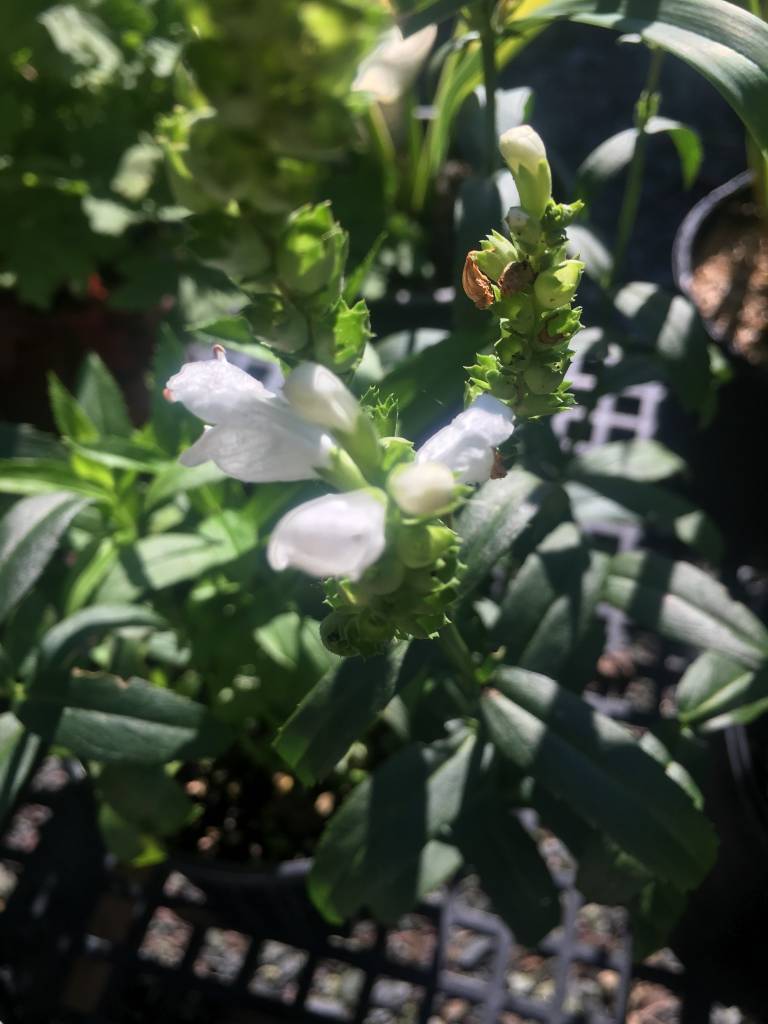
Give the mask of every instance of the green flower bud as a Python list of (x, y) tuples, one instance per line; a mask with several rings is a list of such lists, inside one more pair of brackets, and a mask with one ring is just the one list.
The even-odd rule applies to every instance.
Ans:
[(502, 322), (502, 329), (508, 329), (522, 335), (527, 335), (533, 328), (536, 317), (533, 299), (530, 293), (519, 294), (506, 296), (498, 305), (498, 309)]
[(499, 279), (505, 267), (519, 259), (519, 254), (514, 244), (502, 234), (495, 230), (481, 242), (481, 250), (474, 253), (476, 264), (485, 275), (495, 281)]
[(326, 647), (334, 653), (345, 657), (357, 655), (369, 656), (380, 652), (392, 639), (395, 631), (393, 625), (385, 618), (367, 609), (360, 611), (356, 609), (332, 611), (320, 624), (320, 636)]
[(547, 394), (557, 387), (563, 377), (561, 372), (545, 364), (533, 364), (524, 370), (524, 376), (525, 382), (532, 392), (537, 395)]
[(552, 183), (551, 172), (544, 145), (539, 135), (528, 124), (505, 132), (499, 140), (500, 151), (515, 179), (522, 208), (534, 218), (540, 220), (552, 197)]
[(248, 322), (258, 340), (279, 351), (290, 353), (300, 352), (308, 343), (309, 337), (306, 319), (297, 308), (277, 293), (262, 293), (254, 296), (250, 304), (241, 311)]
[(584, 265), (578, 260), (566, 260), (557, 266), (540, 274), (535, 281), (534, 288), (536, 299), (543, 308), (552, 310), (568, 305), (574, 297), (578, 288)]
[(385, 437), (380, 440), (380, 445), (383, 451), (382, 464), (382, 469), (385, 473), (389, 473), (397, 466), (412, 462), (415, 456), (413, 441), (400, 437)]
[(277, 258), (277, 268), (280, 279), (288, 290), (302, 296), (313, 296), (322, 291), (324, 302), (337, 301), (340, 294), (342, 275), (347, 252), (347, 235), (338, 223), (334, 221), (328, 202), (313, 206), (308, 205), (296, 210), (289, 219), (288, 226), (280, 241)]
[(408, 524), (401, 527), (396, 538), (396, 550), (403, 563), (410, 569), (424, 568), (432, 564), (457, 541), (456, 533), (448, 527), (438, 524), (423, 525), (419, 524)]
[(401, 585), (404, 575), (404, 565), (394, 554), (386, 554), (367, 570), (355, 590), (373, 596), (390, 594)]

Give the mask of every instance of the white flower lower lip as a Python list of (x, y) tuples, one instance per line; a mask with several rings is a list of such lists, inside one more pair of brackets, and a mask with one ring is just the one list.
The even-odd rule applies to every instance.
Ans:
[(417, 463), (435, 462), (444, 464), (455, 472), (458, 482), (468, 484), (483, 483), (490, 478), (494, 463), (494, 449), (508, 439), (514, 431), (514, 415), (506, 405), (491, 396), (483, 395), (478, 398), (463, 412), (458, 415), (446, 426), (430, 437), (418, 450), (416, 456)]
[(223, 348), (217, 345), (213, 347), (215, 359), (185, 364), (168, 382), (166, 389), (171, 400), (180, 402), (209, 426), (202, 435), (181, 457), (183, 465), (194, 466), (211, 460), (225, 473), (245, 482), (287, 482), (317, 478), (320, 471), (329, 467), (335, 442), (325, 430), (301, 416), (280, 396), (273, 393), (248, 374), (227, 362)]
[(267, 558), (271, 567), (278, 571), (294, 567), (316, 577), (348, 578), (354, 582), (381, 556), (385, 548), (386, 503), (383, 496), (367, 490), (360, 490), (341, 494), (328, 494), (298, 506), (286, 514), (274, 528), (267, 549)]

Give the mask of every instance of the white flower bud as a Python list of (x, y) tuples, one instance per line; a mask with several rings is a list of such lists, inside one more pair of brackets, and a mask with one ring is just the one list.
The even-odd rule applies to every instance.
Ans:
[(388, 482), (388, 488), (392, 496), (400, 508), (409, 515), (423, 517), (439, 514), (449, 508), (455, 499), (456, 483), (452, 470), (447, 466), (439, 462), (418, 462), (399, 467), (391, 475)]
[(540, 219), (552, 196), (552, 183), (550, 166), (547, 159), (545, 146), (539, 135), (528, 124), (509, 130), (502, 135), (499, 142), (500, 151), (515, 180), (523, 209), (533, 217)]
[(354, 433), (360, 414), (360, 407), (355, 397), (338, 377), (328, 368), (316, 363), (305, 362), (297, 366), (287, 378), (283, 388), (283, 394), (290, 404), (302, 417), (310, 422), (343, 434)]
[(369, 567), (377, 561), (385, 549), (386, 502), (383, 494), (366, 489), (339, 494), (329, 494), (301, 504), (282, 517), (273, 530), (267, 549), (267, 560), (276, 572), (292, 567), (319, 578), (334, 577), (357, 581)]

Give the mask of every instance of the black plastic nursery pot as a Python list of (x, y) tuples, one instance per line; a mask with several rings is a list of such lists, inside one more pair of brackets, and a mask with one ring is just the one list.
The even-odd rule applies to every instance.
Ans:
[(761, 213), (752, 193), (753, 174), (747, 171), (731, 179), (708, 194), (692, 208), (682, 222), (675, 237), (672, 254), (673, 275), (679, 290), (695, 304), (711, 337), (723, 346), (728, 354), (763, 370), (768, 370), (768, 224)]
[[(424, 1024), (447, 1007), (445, 1020), (493, 1024), (508, 1014), (551, 1024), (621, 1024), (633, 975), (631, 942), (620, 912), (609, 915), (611, 936), (591, 927), (568, 873), (555, 874), (562, 891), (562, 924), (535, 951), (520, 948), (508, 928), (487, 908), (479, 891), (461, 880), (432, 896), (398, 923), (387, 926), (362, 917), (343, 926), (329, 926), (315, 911), (306, 893), (307, 860), (290, 861), (268, 871), (200, 858), (172, 858), (150, 870), (126, 871), (109, 864), (99, 840), (90, 785), (81, 768), (49, 761), (24, 797), (0, 846), (5, 908), (0, 917), (0, 1016), (4, 1024), (128, 1024), (139, 1022), (243, 1024), (283, 1020), (368, 1024)], [(657, 967), (643, 975), (675, 992), (685, 985), (682, 977)]]

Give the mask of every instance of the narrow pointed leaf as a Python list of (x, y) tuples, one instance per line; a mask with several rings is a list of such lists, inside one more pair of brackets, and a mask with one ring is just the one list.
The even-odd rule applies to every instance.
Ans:
[(0, 621), (5, 618), (37, 581), (52, 557), (62, 536), (74, 518), (88, 502), (64, 491), (24, 498), (15, 503), (0, 522)]
[(685, 891), (697, 885), (713, 864), (716, 838), (707, 820), (695, 807), (687, 793), (668, 776), (662, 764), (642, 750), (630, 730), (600, 714), (544, 676), (518, 669), (499, 669), (497, 684), (500, 691), (490, 691), (483, 701), (483, 716), (493, 741), (500, 753), (569, 805), (592, 826), (606, 834), (651, 871)]
[(313, 687), (281, 729), (274, 743), (275, 748), (304, 784), (310, 785), (326, 776), (347, 751), (352, 743), (361, 736), (397, 692), (408, 645), (394, 647), (386, 654), (366, 660), (355, 658), (348, 659), (335, 666)]
[(462, 594), (466, 595), (479, 585), (499, 559), (511, 551), (516, 560), (522, 560), (535, 545), (560, 522), (568, 517), (568, 501), (560, 487), (520, 468), (514, 468), (502, 479), (490, 481), (481, 487), (466, 505), (459, 518), (457, 528), (462, 540), (461, 560), (468, 566), (461, 583)]
[(673, 639), (728, 656), (752, 668), (760, 666), (768, 653), (768, 632), (761, 622), (743, 605), (731, 598), (724, 586), (693, 565), (683, 562), (675, 562), (648, 552), (629, 552), (616, 556), (612, 561), (604, 593), (606, 600), (623, 611), (645, 628), (656, 630)]
[(126, 681), (106, 674), (78, 673), (54, 687), (35, 687), (17, 710), (19, 719), (32, 731), (52, 743), (67, 748), (77, 756), (103, 761), (127, 761), (146, 764), (162, 764), (172, 760), (214, 756), (224, 751), (231, 743), (233, 736), (230, 729), (217, 720), (199, 703), (135, 677)]
[(414, 745), (406, 747), (380, 766), (373, 775), (358, 785), (328, 825), (319, 844), (309, 882), (310, 897), (327, 920), (340, 923), (365, 906), (383, 921), (394, 921), (439, 881), (433, 861), (437, 853), (444, 878), (460, 864), (460, 858), (449, 854), (438, 837), (454, 822), (462, 805), (473, 762), (474, 737), (469, 735), (449, 758), (431, 748)]

